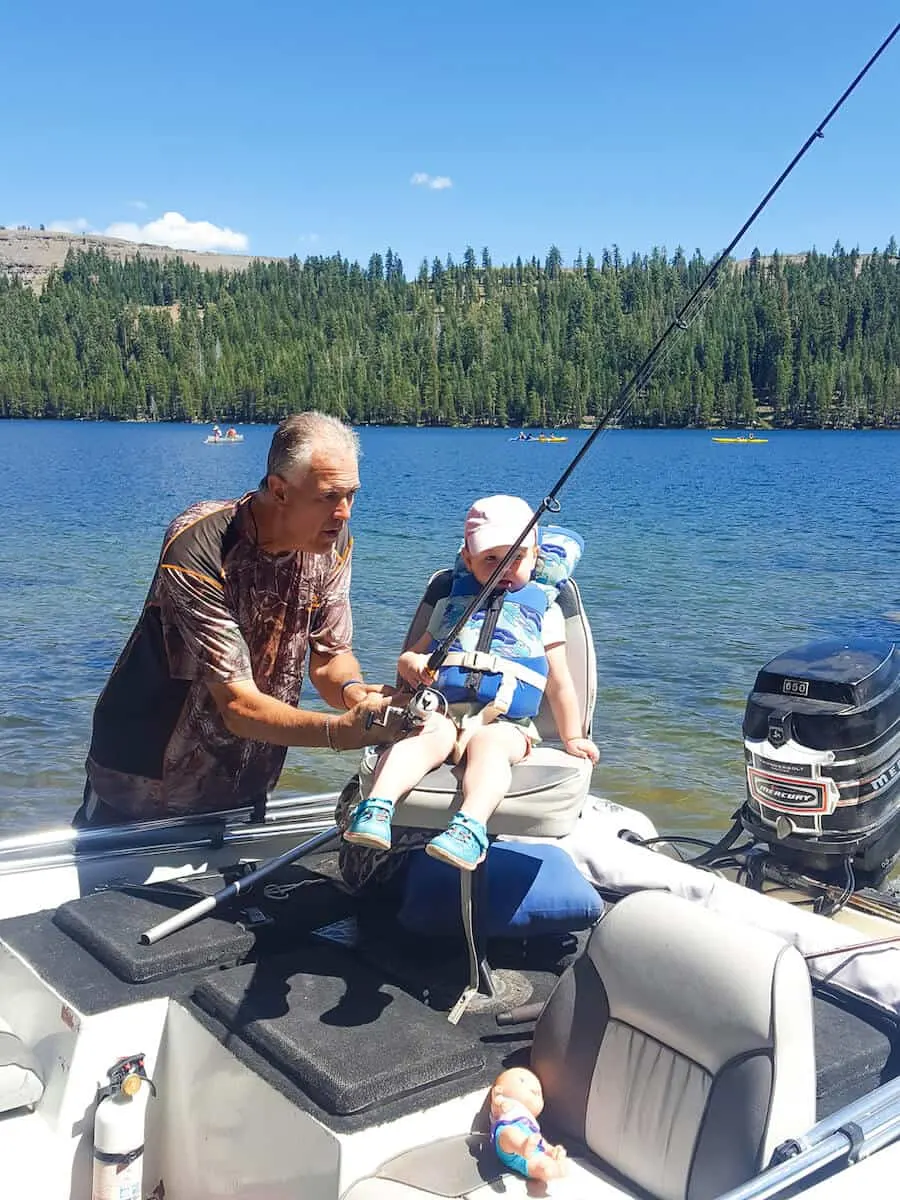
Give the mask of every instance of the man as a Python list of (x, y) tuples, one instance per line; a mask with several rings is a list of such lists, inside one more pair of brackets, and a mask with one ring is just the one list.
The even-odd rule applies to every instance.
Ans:
[[(195, 504), (170, 524), (144, 609), (95, 707), (84, 802), (72, 823), (92, 826), (254, 805), (263, 801), (278, 779), (288, 746), (319, 746), (345, 750), (393, 740), (402, 732), (396, 716), (381, 726), (389, 700), (378, 685), (365, 685), (351, 648), (352, 624), (349, 596), (352, 542), (347, 525), (359, 483), (356, 433), (334, 418), (310, 411), (285, 419), (276, 429), (268, 455), (267, 474), (256, 491), (236, 500)], [(310, 680), (328, 705), (346, 710), (339, 717), (297, 708), (308, 653)]]

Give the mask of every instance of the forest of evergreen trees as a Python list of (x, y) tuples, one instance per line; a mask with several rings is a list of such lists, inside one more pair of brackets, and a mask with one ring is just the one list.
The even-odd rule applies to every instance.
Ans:
[[(357, 423), (560, 427), (582, 424), (606, 412), (647, 351), (709, 266), (701, 257), (661, 251), (624, 261), (616, 248), (565, 266), (555, 246), (544, 259), (493, 267), (488, 251), (466, 250), (462, 262), (423, 262), (416, 279), (407, 279), (399, 256), (374, 254), (365, 268), (338, 255), (253, 265), (244, 272), (204, 272), (179, 260), (114, 262), (98, 252), (72, 254), (40, 293), (0, 275), (0, 417), (270, 421), (313, 406)], [(760, 421), (778, 427), (900, 427), (900, 261), (893, 237), (885, 251), (812, 253), (797, 259), (751, 257), (748, 263), (727, 265), (697, 320), (672, 339), (672, 347), (621, 423), (640, 426), (744, 425)]]

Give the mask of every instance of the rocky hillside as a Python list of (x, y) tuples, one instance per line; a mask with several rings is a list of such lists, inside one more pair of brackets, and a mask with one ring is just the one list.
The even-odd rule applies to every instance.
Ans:
[(102, 250), (111, 258), (122, 260), (139, 254), (145, 258), (159, 260), (177, 257), (204, 270), (243, 270), (253, 261), (271, 262), (275, 260), (258, 256), (179, 250), (153, 245), (136, 243), (95, 234), (72, 234), (30, 229), (0, 229), (0, 273), (12, 274), (39, 290), (51, 270), (62, 265), (70, 249), (83, 250)]

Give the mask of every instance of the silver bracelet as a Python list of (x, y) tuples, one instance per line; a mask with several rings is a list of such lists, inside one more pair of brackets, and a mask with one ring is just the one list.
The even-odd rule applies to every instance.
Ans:
[(338, 752), (338, 749), (334, 743), (332, 738), (331, 727), (331, 718), (326, 716), (324, 725), (327, 747), (333, 752)]

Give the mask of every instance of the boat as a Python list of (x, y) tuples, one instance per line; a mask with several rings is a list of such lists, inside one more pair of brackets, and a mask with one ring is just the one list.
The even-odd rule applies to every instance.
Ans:
[(214, 445), (233, 444), (237, 444), (243, 442), (244, 438), (243, 434), (236, 434), (210, 435), (205, 438), (205, 443)]
[[(487, 883), (501, 854), (562, 863), (597, 906), (587, 917), (567, 913), (548, 934), (535, 913), (503, 941), (485, 941), (486, 874), (449, 874), (459, 896), (464, 938), (416, 935), (384, 898), (348, 895), (335, 863), (335, 806), (354, 802), (372, 771), (373, 750), (366, 753), (342, 792), (269, 801), (265, 808), (89, 830), (60, 829), (0, 841), (0, 1170), (5, 1194), (81, 1200), (104, 1170), (141, 1170), (130, 1196), (163, 1200), (313, 1196), (328, 1200), (525, 1195), (524, 1181), (498, 1163), (485, 1126), (486, 1089), (502, 1067), (530, 1061), (544, 1080), (546, 1130), (568, 1147), (569, 1176), (547, 1185), (546, 1196), (764, 1199), (800, 1195), (814, 1199), (892, 1189), (900, 1161), (900, 899), (882, 885), (900, 845), (900, 648), (863, 639), (789, 650), (761, 668), (744, 711), (746, 797), (734, 828), (687, 859), (690, 837), (659, 835), (647, 815), (609, 803), (590, 790), (590, 766), (563, 754), (549, 734), (528, 762), (515, 765), (512, 790), (492, 820)], [(592, 636), (574, 583), (561, 598), (584, 727), (590, 729), (596, 685)], [(433, 828), (443, 822), (458, 783), (444, 766), (405, 799), (404, 823)], [(430, 920), (441, 906), (406, 895), (417, 921)], [(264, 861), (269, 873), (245, 894), (247, 870)], [(540, 867), (528, 866), (522, 904)]]

